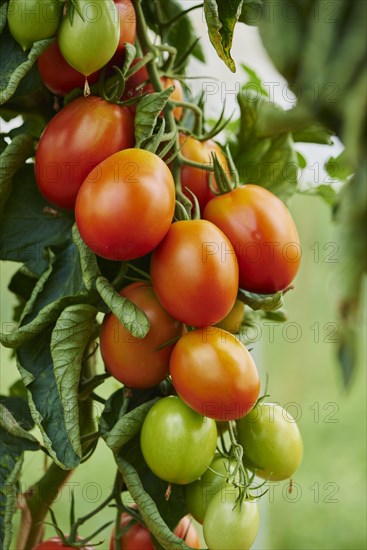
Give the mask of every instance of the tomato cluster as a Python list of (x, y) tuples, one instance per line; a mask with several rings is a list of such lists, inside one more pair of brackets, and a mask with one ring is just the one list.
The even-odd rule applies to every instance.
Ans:
[[(166, 482), (185, 486), (187, 505), (194, 518), (203, 524), (205, 540), (210, 548), (249, 548), (255, 539), (259, 523), (258, 506), (246, 488), (244, 502), (238, 465), (250, 476), (252, 472), (267, 480), (289, 479), (299, 466), (302, 455), (302, 442), (296, 424), (284, 419), (283, 408), (259, 401), (260, 379), (254, 360), (238, 335), (244, 316), (244, 304), (239, 298), (239, 289), (268, 295), (286, 289), (295, 277), (300, 263), (299, 239), (293, 219), (284, 204), (268, 190), (250, 183), (225, 191), (219, 180), (220, 172), (213, 173), (213, 153), (228, 177), (230, 164), (217, 143), (190, 135), (188, 128), (176, 133), (175, 153), (179, 171), (166, 162), (167, 152), (160, 155), (135, 146), (134, 119), (140, 97), (155, 92), (146, 67), (138, 56), (129, 66), (143, 65), (127, 81), (118, 101), (113, 103), (96, 96), (79, 97), (64, 106), (49, 122), (39, 140), (35, 158), (35, 175), (39, 190), (53, 205), (74, 211), (78, 230), (86, 245), (99, 257), (118, 262), (133, 262), (140, 258), (147, 267), (147, 279), (132, 283), (128, 279), (120, 292), (127, 308), (133, 304), (145, 314), (151, 328), (143, 339), (135, 337), (112, 312), (106, 314), (100, 330), (100, 350), (107, 372), (127, 387), (136, 390), (156, 388), (168, 377), (170, 384), (170, 395), (161, 398), (150, 408), (141, 427), (140, 444), (144, 459), (154, 474)], [(17, 0), (10, 0), (9, 24), (12, 34), (25, 49), (35, 41), (57, 33), (57, 39), (39, 59), (38, 69), (47, 87), (57, 96), (64, 96), (76, 87), (82, 87), (86, 76), (91, 84), (98, 79), (102, 67), (123, 62), (125, 43), (135, 40), (134, 8), (130, 0), (78, 1), (83, 18), (75, 11), (72, 17), (58, 15), (53, 27), (23, 28), (16, 14)], [(149, 532), (138, 522), (131, 522), (130, 514), (123, 514), (121, 526), (125, 533), (121, 538), (121, 548), (133, 548), (133, 540), (153, 548)], [(236, 433), (242, 456), (224, 458), (216, 453), (219, 422), (230, 422), (232, 436)], [(173, 87), (171, 110), (177, 122), (183, 115), (184, 96), (180, 82), (162, 74), (161, 88)], [(181, 219), (175, 209), (176, 201), (184, 196), (193, 202), (193, 219)], [(47, 0), (50, 10), (57, 12), (58, 0)], [(264, 415), (266, 406), (272, 410), (271, 422)], [(198, 547), (195, 535), (189, 545)], [(31, 0), (41, 9), (41, 0)], [(185, 531), (175, 531), (182, 539)]]

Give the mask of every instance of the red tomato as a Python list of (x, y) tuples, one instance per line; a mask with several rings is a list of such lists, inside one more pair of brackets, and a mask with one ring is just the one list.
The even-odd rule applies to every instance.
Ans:
[[(59, 537), (56, 536), (45, 541), (36, 546), (33, 550), (73, 550), (73, 547), (69, 546), (64, 546), (62, 542)], [(88, 546), (86, 546), (80, 549), (81, 550), (94, 550), (94, 547)]]
[(243, 344), (231, 333), (215, 327), (208, 327), (201, 329), (193, 330), (182, 336), (174, 348), (170, 360), (170, 371), (173, 384), (178, 394), (187, 405), (200, 414), (218, 420), (232, 420), (240, 418), (253, 408), (258, 398), (260, 387), (259, 376), (254, 362), (250, 354)]
[(124, 51), (126, 42), (134, 44), (136, 36), (136, 15), (134, 7), (131, 0), (114, 0), (115, 3), (118, 10), (120, 22), (120, 37), (118, 46), (116, 51)]
[[(192, 201), (192, 196), (189, 190), (197, 197), (200, 207), (202, 213), (204, 208), (210, 199), (216, 196), (210, 188), (209, 184), (213, 185), (215, 189), (216, 187), (214, 176), (210, 172), (186, 165), (182, 165), (181, 170), (181, 183), (184, 194)], [(214, 141), (210, 140), (202, 142), (192, 137), (181, 134), (180, 137), (181, 152), (183, 156), (190, 160), (200, 163), (207, 164), (212, 164), (212, 160), (211, 153), (216, 153), (219, 161), (224, 170), (229, 174), (229, 168), (226, 159), (219, 146)]]
[[(63, 57), (58, 46), (57, 40), (38, 58), (38, 69), (44, 83), (49, 90), (55, 94), (63, 96), (67, 94), (75, 88), (84, 88), (85, 76), (83, 75), (68, 64)], [(89, 84), (91, 85), (97, 81), (99, 77), (100, 71), (98, 71), (89, 75), (88, 80)]]
[(60, 207), (70, 209), (74, 207), (77, 194), (85, 178), (95, 166), (115, 152), (132, 146), (134, 139), (134, 128), (132, 116), (128, 109), (110, 103), (98, 97), (90, 96), (85, 98), (81, 97), (70, 103), (52, 118), (42, 134), (36, 151), (35, 164), (36, 180), (41, 193), (52, 203)]
[[(120, 539), (120, 550), (155, 550), (153, 544), (149, 530), (141, 524), (134, 521), (132, 517), (127, 513), (123, 513), (121, 517), (121, 530), (128, 526), (131, 521), (131, 525), (127, 531)], [(182, 518), (174, 531), (177, 536), (185, 541), (188, 546), (192, 548), (200, 548), (200, 540), (198, 534), (190, 516), (187, 515)], [(114, 533), (116, 532), (113, 530), (110, 541), (110, 550), (115, 550)]]
[[(124, 101), (145, 94), (154, 92), (154, 87), (149, 81), (149, 75), (146, 66), (143, 66), (126, 81), (123, 97)], [(166, 77), (161, 77), (163, 89), (166, 89), (171, 86), (175, 86), (175, 90), (171, 94), (170, 98), (175, 101), (183, 101), (184, 96), (181, 84), (177, 79), (173, 79)], [(178, 120), (182, 118), (183, 111), (182, 107), (176, 107), (173, 111), (174, 117)], [(136, 105), (132, 104), (129, 108), (135, 113), (136, 109)], [(131, 65), (133, 66), (141, 60), (141, 58), (136, 58)]]
[(231, 242), (235, 250), (239, 265), (239, 275), (240, 287), (249, 291), (266, 294), (270, 294), (283, 289), (290, 285), (297, 273), (300, 264), (301, 254), (299, 236), (294, 222), (288, 210), (282, 201), (266, 189), (255, 185), (249, 184), (212, 199), (207, 205), (204, 211), (203, 217), (211, 221), (221, 228)]
[(165, 311), (158, 300), (151, 285), (142, 282), (130, 284), (119, 293), (141, 308), (146, 314), (150, 322), (150, 329), (147, 336), (143, 339), (135, 338), (129, 333), (112, 313), (106, 315), (103, 322), (100, 335), (101, 353), (107, 370), (118, 380), (127, 386), (133, 388), (147, 388), (158, 384), (168, 375), (170, 354), (173, 348), (173, 344), (156, 351), (158, 347), (182, 334), (182, 325)]
[(111, 156), (93, 169), (84, 182), (78, 194), (75, 209), (76, 221), (81, 235), (86, 244), (97, 254), (108, 259), (125, 261), (146, 255), (156, 247), (166, 234), (171, 224), (175, 206), (175, 190), (173, 177), (167, 166), (156, 154), (140, 149), (126, 149)]
[(194, 326), (202, 326), (214, 324), (224, 318), (234, 305), (237, 296), (238, 286), (238, 268), (236, 258), (232, 246), (224, 234), (213, 224), (204, 220), (178, 221), (172, 225), (164, 239), (153, 253), (151, 263), (151, 276), (154, 289), (164, 308), (174, 317), (187, 324)]

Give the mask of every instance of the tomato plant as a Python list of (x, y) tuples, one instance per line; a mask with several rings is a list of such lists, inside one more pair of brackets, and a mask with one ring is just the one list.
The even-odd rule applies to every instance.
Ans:
[(256, 501), (245, 501), (241, 504), (235, 500), (238, 498), (238, 490), (231, 485), (225, 485), (211, 500), (206, 511), (203, 526), (205, 540), (209, 548), (215, 550), (246, 550), (251, 547), (257, 535), (259, 527), (259, 516), (258, 505)]
[(112, 155), (93, 169), (86, 178), (78, 194), (75, 208), (76, 222), (82, 238), (95, 253), (107, 259), (120, 260), (128, 260), (141, 257), (152, 251), (161, 241), (169, 229), (174, 211), (175, 191), (173, 178), (166, 164), (156, 155), (147, 151), (135, 149), (127, 149)]
[(147, 316), (150, 322), (150, 330), (144, 339), (134, 338), (112, 313), (106, 315), (102, 325), (100, 336), (101, 353), (107, 370), (119, 381), (132, 388), (147, 388), (155, 385), (162, 381), (168, 374), (169, 368), (169, 360), (174, 344), (166, 345), (172, 340), (180, 336), (182, 332), (182, 325), (165, 311), (158, 300), (151, 285), (144, 283), (132, 283), (123, 289), (120, 294), (141, 308)]
[(207, 205), (204, 211), (204, 217), (217, 225), (227, 235), (235, 250), (239, 265), (239, 275), (240, 287), (253, 292), (268, 294), (284, 289), (290, 285), (296, 275), (300, 265), (301, 253), (298, 233), (294, 222), (285, 205), (273, 194), (264, 188), (249, 184), (212, 199)]
[(215, 327), (208, 327), (194, 330), (182, 336), (175, 346), (170, 359), (170, 371), (174, 387), (181, 398), (192, 408), (199, 413), (217, 420), (232, 420), (244, 416), (256, 403), (259, 393), (260, 386), (259, 377), (254, 361), (244, 345), (231, 333)]
[[(202, 169), (187, 165), (181, 166), (181, 181), (184, 193), (191, 201), (193, 192), (198, 200), (201, 212), (203, 212), (204, 208), (211, 198), (216, 196), (212, 189), (216, 187), (215, 179), (212, 173)], [(225, 172), (229, 172), (229, 168), (225, 157), (220, 147), (214, 141), (210, 140), (202, 142), (193, 137), (180, 134), (181, 152), (183, 156), (190, 160), (208, 165), (212, 165), (212, 153), (216, 155), (220, 164)]]
[(244, 319), (245, 311), (245, 304), (241, 300), (237, 299), (233, 307), (227, 315), (227, 316), (223, 318), (220, 322), (215, 325), (218, 327), (224, 329), (232, 333), (238, 333), (241, 327), (241, 325)]
[(171, 483), (182, 484), (187, 484), (199, 478), (205, 471), (211, 462), (215, 452), (217, 437), (217, 430), (214, 420), (202, 416), (194, 411), (176, 396), (169, 396), (158, 401), (149, 411), (144, 421), (141, 432), (141, 447), (143, 455), (149, 467), (158, 477)]
[(289, 412), (276, 404), (260, 402), (255, 408), (237, 422), (238, 438), (244, 450), (244, 461), (249, 467), (256, 468), (256, 475), (262, 478), (276, 481), (291, 478), (301, 463), (303, 452), (303, 445), (301, 436), (296, 422)]
[(23, 0), (10, 0), (8, 10), (8, 23), (10, 32), (18, 43), (22, 46), (23, 50), (29, 49), (35, 41), (52, 37), (56, 32), (60, 23), (61, 7), (59, 0), (28, 0), (25, 4)]
[(41, 137), (36, 151), (35, 164), (36, 181), (41, 192), (50, 202), (63, 208), (73, 209), (78, 192), (83, 182), (92, 169), (105, 159), (117, 151), (131, 147), (133, 143), (133, 120), (127, 108), (109, 103), (98, 97), (90, 96), (76, 99), (56, 114), (46, 127)]
[(208, 469), (198, 480), (186, 486), (185, 489), (186, 502), (190, 512), (197, 521), (202, 524), (204, 520), (206, 510), (213, 496), (226, 485), (226, 479), (234, 472), (236, 465), (236, 461), (224, 457), (218, 453), (216, 453), (213, 460)]
[(238, 288), (238, 266), (231, 244), (225, 236), (215, 225), (203, 220), (192, 220), (173, 223), (167, 234), (152, 255), (151, 270), (152, 283), (158, 297), (165, 309), (175, 317), (185, 323), (195, 326), (202, 326), (214, 324), (224, 318), (235, 304)]

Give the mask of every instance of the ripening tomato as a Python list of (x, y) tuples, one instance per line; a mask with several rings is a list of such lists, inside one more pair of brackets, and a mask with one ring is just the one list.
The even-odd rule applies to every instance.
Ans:
[(202, 524), (204, 520), (206, 510), (210, 501), (217, 492), (226, 485), (226, 478), (235, 471), (236, 461), (233, 459), (228, 459), (218, 453), (216, 453), (210, 467), (200, 478), (192, 483), (185, 486), (186, 503), (189, 510), (192, 515), (198, 522)]
[(187, 484), (199, 478), (206, 470), (213, 458), (217, 440), (217, 428), (214, 420), (206, 418), (189, 408), (178, 396), (168, 396), (155, 403), (149, 411), (143, 423), (140, 440), (142, 453), (150, 469), (160, 478), (171, 483), (182, 484)]
[[(77, 88), (84, 88), (85, 76), (83, 75), (68, 64), (63, 57), (58, 46), (57, 40), (38, 58), (38, 69), (42, 79), (47, 88), (56, 95), (64, 96), (74, 89)], [(98, 71), (89, 75), (88, 80), (90, 85), (94, 83), (98, 80), (100, 72)]]
[(106, 315), (103, 322), (100, 335), (101, 352), (107, 371), (118, 380), (129, 387), (141, 389), (151, 387), (158, 384), (168, 375), (169, 365), (169, 358), (173, 348), (173, 344), (157, 349), (167, 342), (176, 338), (182, 334), (182, 325), (165, 311), (157, 298), (151, 285), (143, 282), (130, 284), (122, 290), (120, 294), (141, 308), (148, 317), (150, 324), (150, 329), (146, 337), (141, 339), (132, 336), (112, 313)]
[(153, 253), (151, 263), (151, 276), (154, 289), (164, 308), (174, 317), (187, 324), (194, 326), (202, 326), (214, 324), (224, 318), (234, 305), (237, 296), (238, 286), (238, 270), (237, 261), (232, 246), (224, 234), (213, 224), (204, 220), (192, 220), (188, 221), (178, 221), (171, 226), (166, 236)]
[(134, 138), (134, 128), (132, 116), (128, 109), (108, 102), (98, 97), (90, 96), (85, 98), (81, 96), (69, 104), (53, 117), (42, 134), (36, 152), (35, 163), (36, 181), (41, 192), (50, 202), (60, 207), (70, 209), (74, 207), (76, 198), (80, 187), (87, 176), (95, 166), (115, 152), (132, 146)]
[[(217, 195), (211, 190), (210, 185), (216, 190), (215, 179), (213, 173), (208, 171), (186, 165), (182, 165), (181, 170), (181, 183), (184, 194), (192, 201), (192, 193), (197, 197), (201, 212), (203, 212), (204, 208), (210, 199)], [(210, 140), (203, 142), (192, 137), (180, 134), (181, 155), (189, 160), (208, 165), (212, 165), (212, 153), (216, 154), (219, 162), (225, 172), (229, 173), (229, 168), (225, 157), (220, 147), (214, 141)]]
[(120, 36), (117, 51), (123, 52), (125, 49), (125, 43), (127, 42), (131, 44), (134, 44), (136, 36), (136, 15), (134, 7), (131, 0), (114, 0), (116, 7), (118, 11), (120, 27)]
[(224, 232), (231, 242), (235, 250), (239, 265), (239, 277), (240, 287), (249, 291), (266, 294), (270, 294), (283, 289), (290, 285), (296, 275), (299, 268), (301, 256), (299, 236), (293, 219), (283, 202), (268, 190), (256, 185), (249, 184), (222, 195), (211, 199), (204, 210), (203, 217), (213, 222)]
[[(56, 536), (49, 539), (39, 544), (32, 549), (35, 550), (74, 550), (73, 547), (69, 546), (64, 546), (60, 538)], [(79, 550), (95, 550), (94, 547), (90, 546), (84, 546)]]
[(253, 410), (237, 422), (238, 440), (244, 450), (244, 463), (249, 467), (256, 468), (256, 475), (262, 478), (277, 481), (291, 478), (301, 463), (303, 452), (303, 445), (301, 436), (296, 422), (290, 413), (277, 404), (260, 402)]
[[(149, 81), (149, 74), (146, 66), (144, 65), (126, 81), (125, 87), (122, 99), (126, 100), (144, 95), (145, 94), (154, 92), (154, 87)], [(175, 86), (175, 90), (171, 94), (170, 99), (177, 101), (183, 101), (184, 97), (183, 90), (180, 81), (176, 79), (172, 79), (164, 76), (160, 78), (164, 90), (171, 86)], [(182, 107), (176, 107), (173, 111), (174, 117), (179, 121), (182, 117), (183, 111)], [(137, 105), (133, 104), (128, 107), (135, 113)], [(132, 67), (139, 62), (142, 58), (136, 58), (132, 63)]]
[(157, 155), (143, 149), (127, 149), (110, 156), (92, 170), (84, 182), (78, 194), (75, 208), (76, 222), (84, 242), (97, 254), (110, 260), (125, 261), (146, 255), (156, 247), (166, 234), (171, 224), (175, 206), (175, 189), (173, 177), (167, 166)]
[(24, 51), (30, 48), (36, 41), (52, 37), (56, 32), (60, 23), (61, 9), (61, 2), (57, 0), (22, 0), (10, 0), (8, 8), (8, 21), (9, 29), (13, 37), (22, 47)]
[(216, 326), (223, 329), (235, 334), (239, 332), (244, 318), (245, 310), (245, 304), (241, 300), (237, 299), (233, 307), (226, 317), (214, 326)]
[(100, 69), (112, 58), (118, 46), (120, 37), (120, 21), (117, 8), (113, 0), (78, 0), (79, 13), (75, 9), (72, 23), (68, 14), (64, 16), (59, 29), (58, 42), (61, 53), (67, 62), (78, 71), (87, 76)]
[(238, 489), (229, 484), (227, 484), (213, 496), (207, 508), (203, 524), (203, 528), (204, 538), (210, 550), (248, 550), (252, 545), (256, 538), (259, 528), (259, 516), (258, 505), (256, 501), (244, 501), (240, 504), (236, 501), (238, 497)]
[[(137, 522), (127, 513), (123, 513), (121, 517), (121, 530), (127, 528), (127, 530), (120, 539), (120, 550), (155, 550), (149, 530), (141, 524)], [(190, 516), (186, 515), (180, 521), (173, 532), (187, 544), (190, 548), (200, 548), (200, 540), (198, 534)], [(113, 530), (110, 541), (110, 550), (115, 550), (115, 546), (114, 535), (115, 531)], [(131, 523), (130, 527), (127, 526)]]
[(259, 376), (254, 361), (246, 348), (233, 334), (215, 327), (205, 327), (205, 328), (193, 330), (183, 335), (174, 347), (170, 360), (170, 371), (173, 384), (179, 396), (195, 411), (216, 420), (234, 420), (240, 418), (253, 408), (258, 398), (260, 387)]

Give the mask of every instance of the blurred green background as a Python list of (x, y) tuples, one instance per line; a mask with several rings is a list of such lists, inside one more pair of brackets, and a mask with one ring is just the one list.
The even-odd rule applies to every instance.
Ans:
[[(293, 491), (289, 494), (287, 482), (273, 483), (270, 492), (262, 499), (262, 521), (260, 533), (254, 547), (261, 550), (340, 549), (356, 550), (366, 548), (366, 495), (366, 380), (365, 367), (366, 357), (364, 339), (366, 320), (362, 312), (360, 319), (360, 342), (357, 372), (350, 389), (343, 390), (337, 363), (335, 340), (339, 330), (334, 295), (336, 275), (339, 269), (340, 253), (331, 220), (330, 209), (318, 198), (298, 196), (292, 200), (291, 207), (301, 235), (303, 262), (293, 290), (286, 296), (286, 307), (289, 313), (289, 321), (284, 325), (263, 326), (253, 351), (264, 382), (267, 372), (272, 402), (278, 402), (299, 420), (305, 448), (303, 462), (294, 479)], [(61, 528), (67, 532), (69, 507), (72, 487), (75, 494), (77, 515), (83, 515), (95, 507), (109, 493), (114, 475), (114, 467), (111, 454), (102, 441), (91, 460), (80, 467), (63, 489), (58, 500), (53, 507)], [(17, 268), (16, 264), (2, 263), (1, 268), (1, 318), (3, 323), (11, 321), (14, 299), (6, 289), (10, 276)], [(22, 487), (23, 492), (41, 476), (44, 465), (43, 453), (28, 453), (23, 470)], [(1, 384), (2, 394), (19, 377), (10, 350), (1, 348)], [(87, 534), (114, 517), (113, 509), (105, 509), (98, 517), (81, 529), (81, 534)], [(100, 392), (107, 396), (119, 385), (109, 380)], [(106, 541), (98, 548), (107, 549), (110, 527), (100, 537)], [(46, 535), (54, 535), (52, 528), (46, 526)], [(96, 406), (95, 416), (100, 415), (100, 407)], [(19, 519), (19, 512), (14, 526), (16, 532)]]

